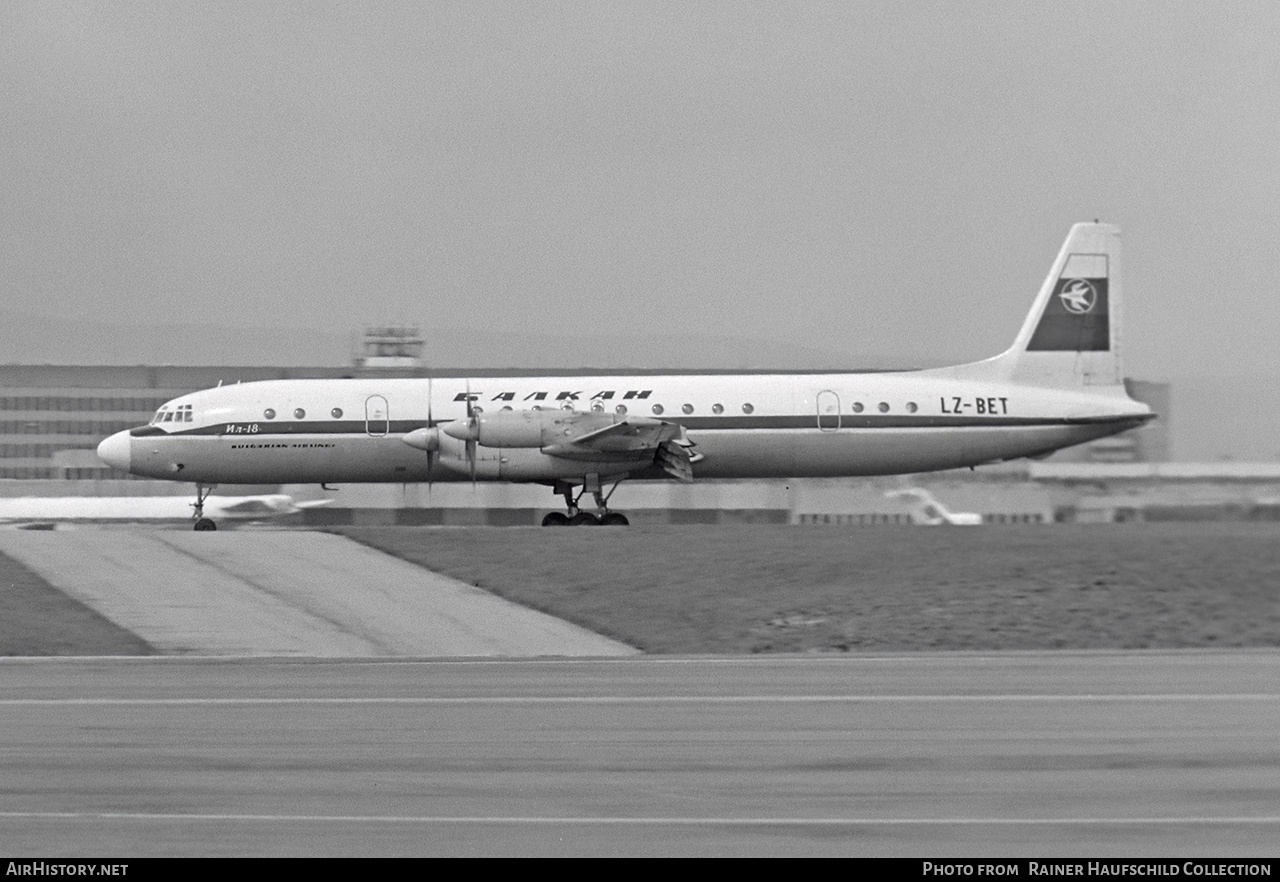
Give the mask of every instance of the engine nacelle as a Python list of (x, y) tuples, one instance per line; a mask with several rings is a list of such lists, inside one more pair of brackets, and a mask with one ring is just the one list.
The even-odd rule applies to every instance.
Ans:
[(405, 434), (402, 439), (404, 443), (412, 447), (429, 452), (434, 452), (440, 449), (439, 429), (435, 427), (415, 429)]
[(435, 462), (437, 478), (443, 480), (446, 472), (455, 479), (473, 477), (478, 480), (530, 481), (581, 480), (584, 474), (593, 473), (620, 476), (649, 467), (651, 463), (638, 461), (622, 462), (611, 460), (578, 460), (549, 455), (536, 448), (478, 448), (473, 466), (464, 448), (465, 443), (446, 437), (442, 441), (439, 457)]
[(465, 420), (456, 421), (441, 427), (445, 434), (458, 440), (472, 440), (485, 447), (500, 448), (539, 448), (571, 442), (577, 437), (612, 425), (625, 419), (624, 415), (563, 410), (539, 410), (513, 411), (480, 412)]

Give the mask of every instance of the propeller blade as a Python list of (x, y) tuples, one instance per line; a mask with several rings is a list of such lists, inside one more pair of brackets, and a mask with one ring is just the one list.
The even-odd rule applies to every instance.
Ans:
[(470, 392), (469, 377), (466, 383), (466, 411), (468, 432), (470, 436), (465, 443), (465, 447), (473, 488), (475, 490), (477, 470), (477, 452), (478, 422), (475, 417), (475, 413)]
[[(434, 427), (433, 414), (433, 397), (432, 380), (428, 376), (428, 414), (427, 427), (429, 431)], [(433, 483), (433, 451), (427, 450), (427, 479), (429, 496), (431, 491)]]

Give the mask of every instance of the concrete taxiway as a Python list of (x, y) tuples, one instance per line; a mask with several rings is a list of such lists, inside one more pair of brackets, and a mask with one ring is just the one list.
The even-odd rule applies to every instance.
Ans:
[(1280, 837), (1280, 689), (1280, 651), (949, 654), (879, 656), (520, 660), (0, 659), (0, 850), (9, 855), (128, 857), (163, 855), (896, 855), (927, 857), (1273, 856)]
[(406, 656), (604, 656), (636, 654), (629, 646), (334, 535), (296, 531), (239, 531), (212, 533), (149, 529), (111, 530), (87, 529), (65, 532), (12, 530), (0, 532), (0, 551), (18, 560), (52, 583), (167, 654), (335, 657)]

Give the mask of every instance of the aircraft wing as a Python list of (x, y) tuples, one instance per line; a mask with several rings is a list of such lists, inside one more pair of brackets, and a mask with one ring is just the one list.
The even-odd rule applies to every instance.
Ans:
[(548, 446), (545, 451), (551, 455), (568, 456), (575, 451), (591, 456), (601, 453), (634, 452), (652, 452), (662, 443), (682, 434), (682, 426), (664, 421), (645, 418), (630, 418), (577, 436), (555, 445)]
[(634, 417), (590, 431), (544, 448), (544, 452), (550, 455), (571, 459), (597, 460), (603, 458), (641, 462), (652, 461), (674, 477), (684, 481), (692, 480), (692, 464), (703, 457), (690, 451), (694, 443), (686, 439), (683, 427), (674, 423), (643, 417)]

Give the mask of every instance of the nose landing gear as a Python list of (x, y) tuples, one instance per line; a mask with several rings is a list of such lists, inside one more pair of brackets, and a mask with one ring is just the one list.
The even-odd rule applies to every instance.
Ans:
[[(617, 479), (606, 494), (599, 475), (588, 475), (581, 490), (574, 496), (574, 485), (562, 482), (557, 482), (553, 491), (564, 496), (567, 513), (553, 512), (546, 515), (542, 521), (542, 526), (579, 526), (588, 525), (611, 526), (628, 526), (630, 521), (622, 513), (609, 510), (607, 506), (608, 501), (623, 479)], [(579, 504), (582, 496), (591, 491), (597, 511), (593, 512), (581, 509)]]
[(216, 531), (217, 527), (214, 521), (203, 516), (204, 503), (210, 492), (218, 485), (206, 485), (196, 482), (197, 499), (193, 506), (193, 517), (195, 521), (193, 528), (196, 531)]

